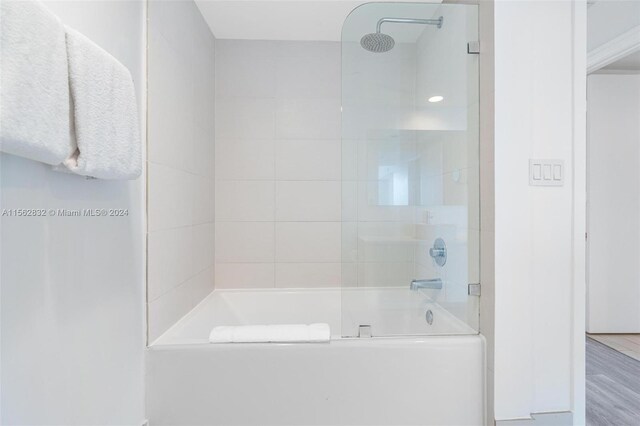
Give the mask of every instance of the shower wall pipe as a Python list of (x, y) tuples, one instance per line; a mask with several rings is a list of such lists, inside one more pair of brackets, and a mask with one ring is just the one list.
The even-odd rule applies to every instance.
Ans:
[(442, 16), (437, 19), (425, 19), (403, 18), (392, 18), (386, 17), (379, 20), (377, 24), (376, 31), (380, 34), (382, 24), (387, 23), (395, 23), (414, 24), (433, 25), (437, 25), (438, 28), (441, 28), (443, 23), (443, 18)]

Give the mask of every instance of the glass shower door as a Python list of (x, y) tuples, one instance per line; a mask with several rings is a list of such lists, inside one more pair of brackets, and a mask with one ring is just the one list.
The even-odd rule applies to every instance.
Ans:
[(346, 337), (477, 333), (479, 297), (469, 294), (469, 284), (479, 282), (479, 141), (478, 56), (472, 52), (478, 39), (477, 5), (396, 3), (369, 3), (356, 8), (345, 21), (342, 34), (342, 205), (342, 335)]

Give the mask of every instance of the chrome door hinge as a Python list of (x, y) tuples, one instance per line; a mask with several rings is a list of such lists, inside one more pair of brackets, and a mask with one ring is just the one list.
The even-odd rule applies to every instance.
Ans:
[(480, 296), (481, 294), (481, 284), (479, 283), (472, 283), (468, 284), (468, 295), (473, 296)]
[(479, 54), (480, 52), (480, 45), (479, 41), (473, 41), (467, 43), (467, 53), (470, 54)]
[(361, 338), (371, 338), (372, 336), (372, 329), (371, 325), (359, 325), (358, 330), (358, 337)]

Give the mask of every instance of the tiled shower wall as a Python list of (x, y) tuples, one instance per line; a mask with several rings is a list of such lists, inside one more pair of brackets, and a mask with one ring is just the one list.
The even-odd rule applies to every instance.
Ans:
[(341, 237), (340, 46), (339, 42), (305, 42), (218, 40), (216, 44), (216, 153), (215, 272), (216, 288), (320, 287), (341, 285)]
[(156, 338), (213, 290), (214, 275), (214, 106), (215, 40), (194, 2), (155, 1), (149, 2), (148, 41), (148, 285), (147, 289), (149, 342)]
[[(466, 49), (455, 55), (431, 51), (426, 41), (436, 29), (428, 28), (418, 44), (400, 43), (382, 58), (365, 51), (356, 43), (341, 46), (348, 57), (341, 63), (339, 42), (304, 42), (217, 40), (216, 51), (216, 288), (273, 288), (347, 286), (408, 286), (410, 279), (439, 277), (457, 283), (446, 291), (456, 295), (459, 286), (466, 293), (468, 153), (477, 162), (477, 153), (467, 151), (467, 141), (477, 146), (477, 135), (467, 132), (467, 118)], [(410, 205), (388, 205), (376, 198), (379, 168), (397, 161), (421, 163), (420, 176), (425, 175), (421, 193), (415, 193)], [(449, 267), (451, 277), (434, 268), (427, 251), (436, 236), (446, 237), (453, 254)], [(447, 106), (424, 106), (430, 92), (447, 95)], [(434, 224), (417, 236), (416, 225), (423, 222), (428, 209)], [(435, 70), (421, 68), (435, 57), (445, 55)], [(451, 49), (451, 35), (439, 34), (446, 40), (440, 50)], [(461, 285), (452, 273), (458, 269), (466, 277)], [(342, 95), (347, 122), (340, 125)], [(459, 67), (457, 76), (451, 76), (447, 65)], [(341, 90), (341, 66), (345, 67), (345, 83)], [(423, 81), (434, 81), (435, 87), (424, 87)], [(461, 46), (466, 48), (466, 34), (462, 33)], [(420, 90), (420, 100), (416, 100), (416, 90)]]

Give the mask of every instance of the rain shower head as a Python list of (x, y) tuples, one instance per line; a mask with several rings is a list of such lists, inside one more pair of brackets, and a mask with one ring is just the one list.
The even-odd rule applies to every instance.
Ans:
[(382, 33), (370, 33), (363, 36), (360, 42), (361, 45), (365, 50), (376, 53), (381, 53), (386, 52), (390, 50), (394, 47), (395, 43), (394, 39), (390, 36), (386, 34)]
[(360, 44), (366, 50), (375, 53), (383, 53), (391, 50), (395, 45), (394, 39), (390, 36), (381, 32), (381, 25), (386, 22), (393, 23), (421, 24), (426, 25), (435, 25), (439, 28), (441, 28), (443, 23), (443, 17), (441, 16), (437, 19), (423, 19), (401, 18), (383, 18), (378, 21), (376, 32), (364, 35), (361, 39)]

